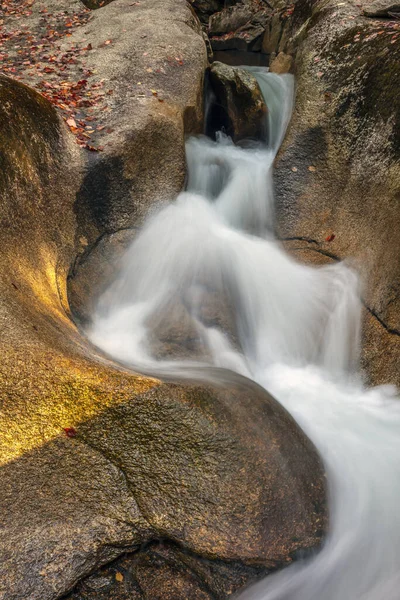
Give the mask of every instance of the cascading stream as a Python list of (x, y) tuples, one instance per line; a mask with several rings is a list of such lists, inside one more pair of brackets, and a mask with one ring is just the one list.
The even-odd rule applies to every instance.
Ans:
[[(314, 558), (300, 561), (252, 587), (240, 597), (247, 600), (399, 600), (400, 594), (400, 512), (397, 505), (400, 494), (400, 405), (391, 386), (365, 390), (356, 372), (359, 347), (360, 306), (358, 277), (343, 262), (316, 269), (301, 264), (289, 257), (273, 235), (273, 210), (272, 163), (283, 138), (291, 112), (293, 80), (290, 76), (278, 76), (253, 68), (269, 108), (269, 145), (240, 148), (220, 133), (215, 143), (207, 138), (192, 138), (187, 141), (188, 190), (150, 219), (128, 250), (118, 281), (101, 297), (89, 336), (94, 343), (116, 359), (143, 371), (187, 373), (191, 365), (206, 364), (232, 369), (260, 383), (282, 403), (313, 441), (325, 461), (329, 484), (331, 529), (322, 549)], [(151, 343), (153, 326), (179, 302), (184, 306), (202, 342), (203, 355), (190, 361), (156, 360)], [(233, 316), (225, 331), (205, 320), (201, 310), (211, 290), (231, 308)]]

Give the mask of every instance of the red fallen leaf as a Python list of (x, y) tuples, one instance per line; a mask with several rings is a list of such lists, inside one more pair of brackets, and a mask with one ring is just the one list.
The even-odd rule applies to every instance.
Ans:
[(333, 234), (328, 235), (325, 239), (325, 241), (330, 242), (332, 242), (335, 238), (336, 237), (335, 234), (331, 233)]
[(72, 438), (76, 437), (77, 433), (74, 427), (66, 427), (68, 428), (64, 428), (64, 432), (67, 437)]

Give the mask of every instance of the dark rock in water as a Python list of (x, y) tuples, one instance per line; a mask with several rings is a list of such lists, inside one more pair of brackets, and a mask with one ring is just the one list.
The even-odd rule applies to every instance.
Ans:
[[(337, 5), (333, 0), (321, 6), (303, 1), (297, 3), (293, 16), (293, 42), (297, 44), (296, 71), (297, 88), (296, 109), (276, 167), (278, 221), (281, 237), (310, 239), (308, 255), (310, 261), (324, 253), (339, 259), (350, 258), (366, 283), (364, 300), (369, 309), (364, 312), (362, 361), (368, 379), (373, 383), (400, 383), (400, 285), (400, 228), (394, 225), (400, 223), (400, 95), (400, 49), (399, 22), (395, 19), (384, 23), (364, 17), (354, 2)], [(363, 3), (365, 10), (377, 11), (378, 5), (374, 2)], [(389, 7), (389, 2), (379, 4)]]
[(235, 141), (248, 138), (260, 139), (265, 133), (267, 108), (255, 77), (244, 69), (229, 66), (219, 62), (214, 62), (211, 67), (210, 74), (210, 81), (216, 96), (216, 102), (225, 112), (228, 117), (229, 123), (228, 133), (232, 136)]

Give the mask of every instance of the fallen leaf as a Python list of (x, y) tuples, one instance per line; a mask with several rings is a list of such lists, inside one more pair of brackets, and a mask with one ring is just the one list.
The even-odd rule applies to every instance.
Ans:
[(313, 172), (315, 172), (317, 170), (316, 167), (312, 166), (309, 166), (308, 169), (308, 171)]
[(327, 242), (332, 242), (335, 238), (336, 237), (335, 234), (332, 233), (326, 237), (325, 240)]
[(64, 432), (67, 437), (72, 438), (76, 437), (77, 433), (74, 427), (66, 427), (68, 428), (64, 428)]
[(115, 578), (117, 582), (122, 582), (124, 579), (124, 577), (122, 573), (121, 572), (117, 572), (115, 575)]

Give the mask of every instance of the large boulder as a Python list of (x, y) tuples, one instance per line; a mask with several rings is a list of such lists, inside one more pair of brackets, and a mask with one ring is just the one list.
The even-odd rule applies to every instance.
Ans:
[[(297, 91), (294, 115), (285, 143), (277, 162), (276, 178), (279, 233), (283, 239), (296, 239), (301, 257), (315, 258), (319, 263), (321, 255), (327, 260), (349, 259), (361, 275), (364, 284), (363, 365), (369, 380), (374, 383), (400, 383), (399, 365), (400, 357), (400, 230), (397, 225), (400, 220), (400, 100), (397, 91), (400, 85), (400, 25), (398, 21), (366, 18), (354, 2), (338, 3), (302, 0), (297, 3), (292, 19), (293, 24), (291, 46), (298, 49), (296, 59)], [(363, 3), (364, 10), (376, 11), (376, 2)]]
[(221, 121), (225, 126), (228, 134), (236, 141), (247, 138), (259, 139), (265, 137), (267, 121), (267, 108), (256, 78), (249, 72), (241, 68), (229, 66), (220, 62), (216, 61), (212, 64), (210, 71), (210, 82), (216, 97), (216, 105), (224, 111), (225, 120), (221, 114)]
[[(28, 11), (7, 17), (7, 29), (13, 31), (5, 42), (4, 51), (9, 57), (4, 63), (6, 72), (37, 89), (57, 106), (85, 152), (85, 173), (76, 197), (76, 214), (82, 230), (81, 236), (89, 245), (105, 231), (110, 232), (137, 224), (152, 206), (175, 197), (184, 185), (185, 171), (184, 134), (202, 130), (202, 104), (204, 71), (208, 62), (200, 25), (189, 6), (181, 0), (166, 0), (161, 4), (146, 0), (137, 3), (126, 0), (116, 0), (98, 10), (88, 11), (80, 1), (37, 0)], [(19, 34), (23, 28), (29, 28), (29, 39)], [(20, 47), (19, 55), (15, 54), (16, 38)]]
[[(316, 451), (299, 428), (274, 399), (249, 381), (218, 371), (197, 371), (191, 384), (166, 383), (126, 371), (99, 355), (77, 328), (72, 318), (67, 290), (68, 274), (87, 260), (91, 250), (125, 227), (135, 225), (161, 194), (174, 196), (184, 182), (184, 133), (193, 131), (201, 120), (201, 95), (206, 53), (198, 25), (187, 5), (179, 0), (117, 0), (91, 14), (73, 2), (40, 0), (18, 15), (18, 32), (31, 22), (30, 45), (37, 34), (58, 38), (48, 27), (60, 18), (69, 34), (59, 42), (66, 70), (46, 73), (58, 55), (49, 38), (46, 43), (48, 62), (29, 69), (24, 37), (19, 34), (21, 51), (5, 61), (8, 71), (42, 89), (52, 102), (17, 80), (0, 76), (0, 295), (1, 349), (0, 378), (1, 402), (0, 441), (0, 597), (9, 600), (55, 600), (64, 596), (81, 580), (127, 551), (137, 553), (135, 574), (151, 598), (165, 590), (164, 598), (173, 597), (177, 569), (181, 577), (176, 585), (182, 598), (215, 598), (210, 581), (215, 558), (219, 593), (227, 595), (253, 577), (291, 562), (302, 551), (318, 546), (326, 528), (325, 477)], [(112, 101), (92, 103), (102, 79), (106, 79)], [(86, 144), (79, 123), (95, 124), (91, 151)], [(148, 550), (159, 540), (167, 540), (167, 549), (160, 559)], [(80, 83), (65, 95), (62, 81)], [(192, 561), (195, 578), (181, 575)], [(170, 565), (172, 553), (176, 568), (159, 567), (163, 557)], [(85, 581), (86, 588), (103, 584)], [(93, 90), (84, 96), (81, 88)]]

